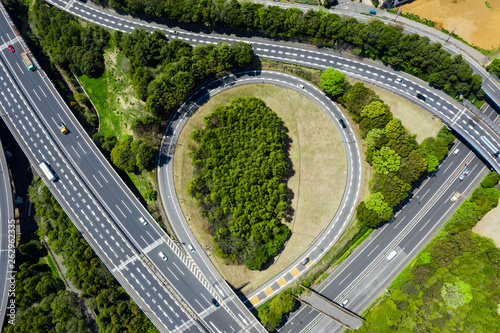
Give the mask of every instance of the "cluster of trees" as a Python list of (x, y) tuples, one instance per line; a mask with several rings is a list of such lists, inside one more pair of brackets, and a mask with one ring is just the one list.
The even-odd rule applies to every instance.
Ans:
[(114, 37), (120, 48), (129, 59), (129, 73), (133, 86), (138, 97), (146, 102), (146, 108), (153, 117), (165, 117), (184, 100), (188, 93), (199, 83), (215, 75), (238, 67), (242, 67), (251, 63), (253, 56), (253, 52), (250, 44), (240, 43), (230, 44), (224, 43), (193, 46), (179, 39), (168, 40), (167, 36), (162, 32), (157, 30), (151, 34), (142, 29), (136, 29), (130, 34), (115, 33)]
[(32, 16), (39, 36), (41, 37), (40, 42), (45, 52), (49, 53), (53, 62), (57, 65), (70, 70), (77, 75), (85, 74), (90, 77), (100, 77), (104, 70), (104, 60), (103, 56), (104, 48), (109, 40), (110, 36), (105, 29), (93, 24), (83, 26), (78, 23), (77, 18), (66, 12), (53, 7), (47, 7), (46, 3), (42, 0), (36, 0), (33, 7)]
[(470, 199), (464, 202), (447, 223), (445, 228), (420, 254), (415, 264), (406, 268), (397, 278), (390, 291), (390, 296), (385, 298), (378, 306), (369, 313), (359, 332), (379, 332), (400, 331), (423, 332), (496, 332), (500, 331), (500, 317), (497, 310), (500, 299), (500, 249), (496, 247), (492, 240), (473, 233), (470, 229), (491, 209), (497, 206), (500, 193), (497, 189), (488, 186), (497, 184), (499, 178), (498, 174), (491, 174), (482, 182), (489, 187), (480, 186), (473, 194)]
[(288, 227), (280, 222), (289, 211), (288, 192), (285, 174), (289, 168), (285, 151), (285, 141), (287, 136), (283, 128), (283, 121), (259, 99), (252, 97), (234, 99), (229, 106), (216, 108), (211, 114), (204, 119), (205, 128), (193, 131), (190, 136), (199, 146), (190, 152), (195, 175), (188, 188), (189, 194), (195, 198), (207, 223), (207, 231), (213, 235), (215, 253), (233, 262), (244, 263), (250, 270), (260, 269), (264, 263), (278, 252), (290, 233)]
[(128, 172), (133, 172), (141, 170), (149, 170), (154, 167), (155, 148), (161, 128), (162, 119), (167, 119), (196, 85), (210, 77), (234, 68), (248, 65), (252, 61), (253, 53), (250, 45), (242, 43), (231, 44), (221, 43), (217, 45), (202, 45), (194, 47), (179, 39), (168, 40), (167, 36), (161, 31), (150, 33), (142, 29), (137, 29), (130, 34), (114, 33), (112, 37), (115, 43), (128, 59), (128, 74), (137, 97), (146, 102), (147, 115), (136, 118), (132, 121), (131, 128), (138, 138), (134, 139), (130, 136), (124, 136), (120, 142), (115, 137), (98, 134), (94, 135), (95, 142), (105, 151), (110, 153), (111, 160), (115, 166)]
[(438, 88), (455, 97), (462, 95), (471, 99), (484, 96), (480, 88), (482, 81), (480, 75), (474, 75), (471, 69), (461, 56), (453, 56), (446, 52), (439, 43), (433, 43), (426, 37), (404, 34), (401, 27), (385, 25), (382, 21), (360, 22), (353, 18), (342, 16), (324, 11), (311, 10), (304, 12), (297, 8), (283, 8), (276, 6), (266, 6), (260, 3), (220, 0), (209, 1), (205, 0), (160, 0), (156, 1), (142, 0), (91, 0), (102, 5), (108, 5), (117, 10), (137, 14), (145, 14), (151, 17), (166, 18), (170, 20), (188, 24), (193, 23), (206, 26), (226, 28), (232, 30), (246, 30), (259, 31), (272, 37), (277, 37), (307, 39), (318, 45), (333, 47), (336, 43), (338, 47), (351, 49), (355, 54), (380, 59), (386, 63), (401, 69), (431, 83)]
[(366, 87), (361, 83), (357, 83), (352, 86), (348, 84), (343, 74), (330, 67), (322, 73), (320, 86), (328, 93), (334, 97), (341, 96), (337, 98), (349, 112), (355, 122), (359, 124), (359, 133), (365, 140), (367, 149), (365, 154), (367, 162), (373, 166), (374, 177), (371, 183), (371, 194), (357, 206), (357, 217), (360, 222), (368, 227), (375, 228), (383, 222), (391, 219), (393, 215), (393, 209), (406, 197), (413, 186), (423, 175), (436, 169), (441, 159), (447, 154), (449, 146), (455, 138), (446, 129), (442, 129), (436, 138), (427, 138), (420, 146), (416, 141), (415, 136), (408, 132), (399, 119), (395, 119), (390, 111), (390, 107), (384, 103), (374, 91)]
[(15, 281), (16, 285), (15, 293), (16, 315), (16, 325), (7, 325), (3, 332), (8, 333), (41, 332), (75, 332), (90, 333), (91, 331), (82, 310), (73, 296), (65, 290), (65, 285), (60, 278), (54, 277), (49, 266), (42, 260), (47, 253), (38, 240), (29, 240), (26, 244), (24, 239), (20, 239), (22, 244), (18, 249), (17, 262), (23, 262), (16, 269)]
[(500, 58), (495, 58), (487, 67), (487, 69), (493, 73), (499, 78), (500, 78)]
[(135, 172), (141, 170), (151, 170), (154, 166), (154, 159), (156, 152), (156, 147), (148, 140), (141, 138), (134, 140), (132, 136), (128, 135), (125, 135), (123, 140), (119, 142), (115, 135), (107, 135), (105, 136), (98, 132), (92, 136), (98, 147), (110, 155), (111, 160), (116, 167), (128, 172)]
[(273, 332), (280, 322), (281, 322), (283, 315), (293, 310), (297, 302), (293, 296), (291, 289), (287, 289), (271, 300), (258, 308), (257, 307), (258, 314), (262, 324), (263, 324), (268, 331)]
[[(64, 264), (67, 269), (66, 276), (76, 288), (82, 291), (80, 297), (86, 298), (87, 305), (97, 313), (97, 322), (102, 332), (159, 332), (118, 283), (72, 223), (61, 207), (41, 180), (37, 180), (29, 189), (29, 200), (35, 204), (40, 234), (48, 238), (48, 242), (53, 250), (64, 258)], [(80, 321), (76, 327), (76, 320), (80, 318), (76, 313), (69, 312), (69, 306), (64, 304), (71, 304), (66, 295), (61, 294), (60, 288), (56, 288), (61, 282), (56, 283), (45, 283), (43, 287), (35, 287), (35, 293), (31, 288), (28, 297), (37, 297), (36, 293), (45, 292), (45, 290), (57, 290), (51, 300), (47, 298), (41, 301), (40, 305), (31, 309), (24, 319), (24, 324), (34, 332), (86, 332), (85, 327)], [(48, 311), (51, 307), (55, 317), (60, 316), (60, 320), (66, 322), (65, 326), (58, 326), (55, 330), (45, 329), (45, 323), (47, 319), (42, 318), (42, 311)], [(46, 268), (42, 270), (36, 266), (35, 276), (41, 283), (46, 276), (38, 272), (49, 272)], [(17, 331), (16, 324), (10, 332), (27, 332), (28, 330)], [(21, 292), (20, 288), (16, 287), (16, 291)], [(35, 322), (35, 317), (40, 321)]]

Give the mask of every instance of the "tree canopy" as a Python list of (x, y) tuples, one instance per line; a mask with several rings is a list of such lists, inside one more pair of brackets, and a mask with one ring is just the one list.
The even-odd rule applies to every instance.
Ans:
[(203, 215), (207, 221), (207, 229), (213, 236), (217, 255), (244, 264), (250, 269), (259, 269), (271, 257), (277, 254), (290, 232), (287, 226), (281, 223), (289, 208), (288, 199), (288, 191), (285, 174), (289, 168), (286, 157), (285, 142), (287, 136), (283, 128), (283, 123), (274, 112), (267, 107), (263, 101), (253, 97), (234, 99), (229, 106), (216, 108), (211, 114), (204, 119), (205, 128), (191, 132), (191, 136), (199, 146), (190, 153), (194, 167), (194, 177), (189, 186), (188, 191), (191, 196), (195, 197)]
[(348, 85), (347, 79), (345, 74), (331, 67), (329, 67), (321, 74), (321, 78), (320, 87), (322, 89), (327, 93), (334, 97), (338, 96), (343, 94)]

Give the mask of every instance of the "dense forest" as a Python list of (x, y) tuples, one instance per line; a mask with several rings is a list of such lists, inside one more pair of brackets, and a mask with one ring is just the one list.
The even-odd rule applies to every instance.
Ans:
[(500, 317), (498, 313), (498, 305), (500, 301), (500, 249), (496, 247), (492, 240), (473, 233), (471, 229), (488, 211), (497, 206), (500, 193), (494, 186), (500, 178), (497, 173), (490, 173), (467, 201), (464, 202), (447, 223), (445, 227), (419, 255), (416, 260), (397, 277), (390, 288), (389, 293), (380, 304), (369, 312), (364, 323), (358, 332), (388, 332), (392, 331), (409, 332), (500, 332)]
[(16, 261), (21, 264), (16, 268), (15, 282), (16, 286), (15, 291), (16, 316), (14, 325), (10, 324), (5, 327), (3, 333), (52, 332), (91, 333), (88, 322), (74, 297), (66, 291), (63, 281), (58, 277), (54, 277), (50, 267), (44, 261), (43, 257), (47, 255), (47, 251), (42, 246), (39, 240), (27, 240), (23, 234), (18, 250)]
[(287, 161), (285, 143), (287, 136), (283, 127), (283, 121), (259, 99), (252, 97), (234, 99), (229, 106), (218, 107), (204, 119), (205, 128), (193, 131), (190, 137), (197, 142), (197, 148), (190, 152), (195, 176), (188, 188), (189, 195), (195, 197), (203, 215), (207, 220), (207, 231), (213, 236), (215, 253), (231, 261), (245, 264), (250, 270), (260, 269), (267, 260), (278, 252), (290, 233), (288, 227), (281, 223), (289, 208), (287, 201), (288, 191), (285, 175), (290, 166)]
[(110, 37), (109, 33), (103, 28), (97, 25), (91, 24), (84, 26), (78, 23), (77, 19), (69, 13), (60, 10), (54, 7), (50, 7), (42, 0), (36, 0), (33, 7), (32, 15), (43, 50), (50, 55), (52, 62), (56, 65), (70, 70), (77, 75), (85, 74), (91, 77), (99, 77), (104, 70), (104, 60), (103, 55), (104, 49)]
[[(67, 269), (66, 277), (82, 292), (80, 296), (86, 299), (87, 305), (97, 313), (97, 322), (102, 332), (159, 332), (118, 283), (87, 243), (40, 179), (29, 188), (29, 201), (35, 204), (40, 237), (47, 237), (49, 244), (53, 250), (64, 258), (64, 264)], [(16, 278), (16, 302), (24, 311), (16, 324), (8, 327), (5, 332), (89, 332), (88, 324), (75, 300), (66, 292), (62, 281), (52, 277), (49, 266), (39, 262), (40, 247), (37, 240), (18, 247), (25, 262), (20, 266)]]
[(358, 205), (356, 212), (358, 221), (371, 228), (376, 228), (382, 223), (392, 218), (394, 208), (407, 197), (410, 190), (423, 175), (436, 169), (440, 160), (444, 158), (455, 138), (450, 132), (443, 128), (436, 138), (427, 138), (419, 145), (414, 137), (403, 125), (400, 120), (394, 118), (388, 105), (384, 103), (374, 91), (366, 87), (361, 83), (357, 83), (352, 86), (348, 85), (345, 75), (330, 67), (322, 73), (320, 86), (333, 97), (337, 97), (350, 114), (355, 122), (359, 124), (359, 134), (365, 139), (366, 147), (365, 157), (367, 162), (373, 166), (374, 175), (370, 184), (371, 194)]
[(278, 6), (266, 6), (260, 3), (220, 0), (159, 0), (155, 1), (143, 0), (91, 0), (102, 5), (108, 5), (112, 8), (134, 14), (144, 14), (154, 18), (165, 18), (174, 22), (225, 29), (224, 31), (232, 33), (236, 30), (255, 31), (273, 37), (308, 40), (319, 46), (333, 47), (351, 50), (355, 54), (382, 60), (383, 62), (401, 69), (426, 81), (456, 98), (462, 95), (472, 100), (477, 97), (481, 98), (485, 95), (480, 88), (482, 80), (480, 76), (473, 74), (472, 70), (460, 55), (451, 56), (439, 43), (431, 43), (429, 39), (418, 35), (403, 34), (401, 27), (383, 24), (380, 20), (373, 20), (366, 23), (358, 21), (354, 18), (339, 15), (319, 10), (311, 10), (304, 12), (296, 8), (285, 9)]

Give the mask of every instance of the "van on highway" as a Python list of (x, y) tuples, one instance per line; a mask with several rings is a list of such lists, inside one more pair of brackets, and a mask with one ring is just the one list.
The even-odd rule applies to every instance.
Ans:
[(453, 152), (454, 155), (457, 155), (459, 151), (459, 150), (457, 147)]
[(195, 253), (196, 252), (194, 248), (190, 243), (188, 246), (188, 250), (189, 249), (191, 253)]
[(163, 261), (167, 261), (168, 259), (166, 255), (162, 252), (159, 252), (159, 254)]
[(386, 260), (389, 261), (393, 259), (397, 254), (397, 251), (393, 251), (387, 256)]
[(457, 191), (451, 199), (452, 202), (454, 202), (458, 200), (458, 198), (462, 195), (458, 192)]
[(142, 217), (140, 217), (139, 220), (143, 225), (147, 225), (148, 224), (146, 220)]
[(341, 304), (342, 307), (344, 307), (348, 304), (349, 300), (347, 299), (345, 299)]

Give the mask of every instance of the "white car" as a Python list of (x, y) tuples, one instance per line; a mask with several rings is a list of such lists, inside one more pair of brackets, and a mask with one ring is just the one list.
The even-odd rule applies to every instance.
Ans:
[(459, 181), (461, 181), (469, 174), (469, 170), (467, 169), (465, 169), (459, 177), (459, 179), (458, 177)]
[(143, 217), (140, 217), (139, 220), (145, 227), (148, 223)]
[(345, 299), (341, 304), (342, 307), (344, 307), (348, 304), (349, 300), (347, 299)]
[(398, 77), (398, 78), (395, 79), (395, 82), (400, 84), (404, 83), (404, 80)]
[(166, 255), (162, 252), (159, 253), (159, 254), (163, 261), (167, 261), (168, 259)]
[(188, 247), (191, 253), (195, 253), (196, 252), (194, 248), (190, 243), (188, 246)]
[(303, 86), (300, 82), (299, 84), (298, 82), (297, 87), (301, 88), (299, 89), (304, 89), (304, 84)]

